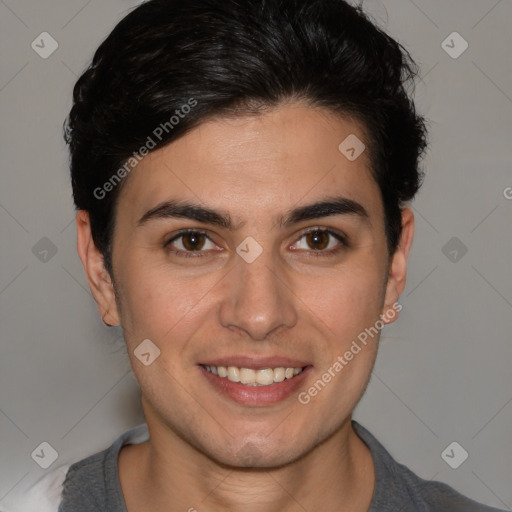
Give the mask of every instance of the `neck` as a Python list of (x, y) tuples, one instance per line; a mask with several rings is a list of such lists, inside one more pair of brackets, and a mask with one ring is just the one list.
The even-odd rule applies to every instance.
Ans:
[(349, 416), (338, 430), (297, 460), (284, 466), (271, 468), (241, 468), (226, 466), (213, 460), (176, 434), (161, 422), (147, 420), (150, 434), (150, 442), (126, 446), (121, 452), (119, 459), (119, 471), (122, 489), (129, 512), (151, 510), (155, 512), (204, 511), (290, 512), (310, 510), (365, 512), (369, 509), (375, 483), (373, 462), (370, 451), (353, 430)]

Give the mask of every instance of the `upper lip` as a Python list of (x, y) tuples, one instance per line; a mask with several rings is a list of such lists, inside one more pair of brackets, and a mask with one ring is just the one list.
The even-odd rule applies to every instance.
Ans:
[(310, 363), (303, 360), (293, 359), (286, 357), (275, 356), (267, 357), (245, 356), (229, 356), (227, 357), (211, 359), (199, 363), (204, 366), (222, 366), (226, 367), (231, 366), (242, 368), (248, 368), (257, 370), (260, 369), (282, 367), (287, 368), (291, 367), (295, 368), (308, 366)]

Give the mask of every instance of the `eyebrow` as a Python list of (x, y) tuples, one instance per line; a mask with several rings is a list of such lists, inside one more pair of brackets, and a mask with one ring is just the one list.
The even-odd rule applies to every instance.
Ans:
[[(167, 200), (145, 212), (137, 222), (137, 226), (141, 226), (153, 220), (168, 218), (184, 218), (224, 228), (235, 232), (242, 224), (235, 225), (229, 213), (212, 209), (186, 201)], [(365, 208), (358, 202), (344, 197), (334, 197), (292, 209), (283, 216), (277, 219), (276, 226), (281, 227), (288, 227), (303, 221), (339, 215), (347, 215), (359, 217), (369, 223), (369, 215)]]

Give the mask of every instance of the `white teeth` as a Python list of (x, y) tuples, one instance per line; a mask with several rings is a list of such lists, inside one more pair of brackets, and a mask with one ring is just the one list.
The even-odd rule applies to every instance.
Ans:
[[(254, 384), (255, 382), (255, 370), (246, 368), (240, 368), (240, 382), (243, 384)], [(228, 377), (229, 379), (229, 374)]]
[(281, 382), (285, 380), (285, 368), (283, 367), (277, 367), (279, 368), (275, 368), (273, 372), (274, 374), (274, 381), (277, 382)]
[(273, 383), (274, 381), (274, 370), (270, 368), (266, 368), (268, 369), (261, 369), (256, 372), (255, 380), (257, 384), (264, 385), (269, 385)]
[(286, 379), (290, 379), (302, 372), (303, 368), (299, 367), (294, 368), (292, 367), (287, 368), (281, 367), (273, 368), (268, 368), (256, 370), (248, 368), (240, 368), (232, 366), (227, 367), (223, 366), (204, 366), (206, 370), (222, 378), (226, 378), (233, 382), (239, 382), (245, 385), (252, 386), (265, 386), (284, 381)]
[(236, 367), (231, 366), (227, 368), (227, 377), (230, 381), (235, 382), (240, 382), (240, 370)]

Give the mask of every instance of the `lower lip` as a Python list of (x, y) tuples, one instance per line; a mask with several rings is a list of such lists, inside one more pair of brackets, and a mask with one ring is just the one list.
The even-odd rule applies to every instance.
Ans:
[(220, 377), (215, 375), (199, 365), (200, 370), (216, 390), (221, 394), (230, 398), (241, 405), (256, 406), (263, 406), (273, 404), (281, 401), (287, 398), (299, 389), (312, 368), (312, 366), (308, 366), (299, 374), (290, 379), (285, 379), (284, 381), (265, 386), (250, 386), (230, 381), (227, 377)]

